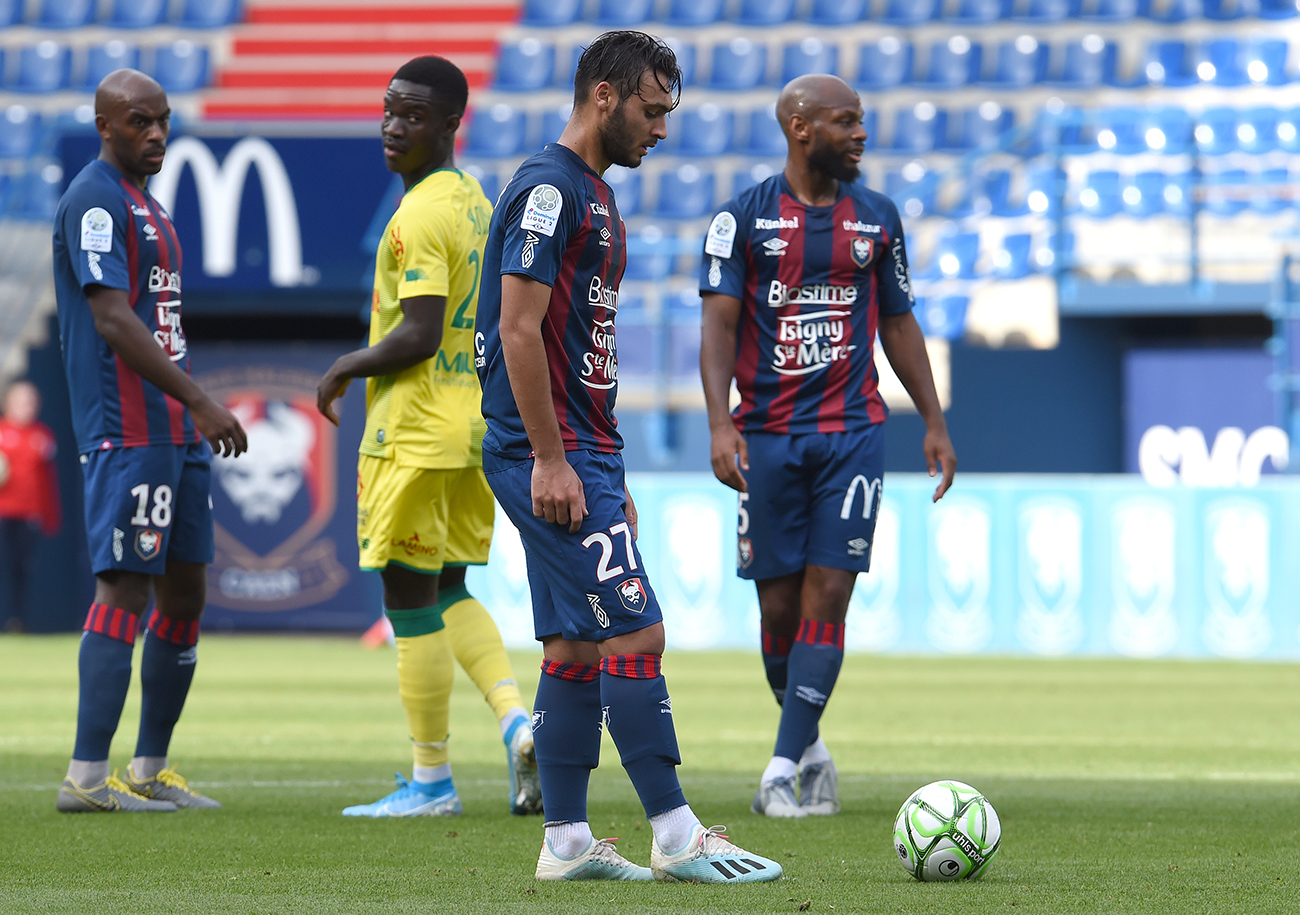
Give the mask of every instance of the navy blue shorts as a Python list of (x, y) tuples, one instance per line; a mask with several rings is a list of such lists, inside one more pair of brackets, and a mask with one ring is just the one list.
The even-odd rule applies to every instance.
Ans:
[(165, 574), (167, 560), (209, 564), (214, 558), (212, 505), (210, 497), (211, 449), (206, 441), (188, 445), (154, 445), (91, 452), (81, 456), (85, 487), (85, 517), (92, 572), (124, 570), (154, 575)]
[(525, 550), (536, 636), (539, 640), (556, 635), (574, 641), (600, 641), (659, 623), (663, 618), (625, 514), (624, 464), (621, 455), (587, 451), (568, 452), (566, 456), (583, 485), (588, 514), (577, 533), (533, 515), (531, 489), (533, 459), (512, 460), (483, 451), (485, 477), (504, 512), (518, 530)]
[(742, 579), (763, 580), (788, 575), (813, 564), (859, 572), (868, 571), (883, 479), (883, 427), (878, 424), (861, 431), (791, 435), (746, 433), (749, 454), (748, 491), (739, 497), (737, 572)]

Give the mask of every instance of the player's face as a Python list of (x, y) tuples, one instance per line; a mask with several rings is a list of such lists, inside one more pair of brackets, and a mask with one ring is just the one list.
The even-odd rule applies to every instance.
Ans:
[(863, 123), (864, 113), (861, 105), (855, 96), (853, 105), (844, 105), (822, 109), (812, 123), (811, 141), (807, 157), (811, 167), (841, 181), (852, 182), (860, 176), (859, 166), (867, 136)]
[(613, 164), (631, 168), (638, 167), (650, 148), (667, 137), (666, 116), (673, 106), (672, 96), (660, 86), (654, 73), (648, 71), (643, 75), (640, 94), (621, 100), (608, 115), (600, 129), (602, 149), (605, 158)]
[(145, 176), (157, 174), (162, 167), (170, 128), (170, 111), (165, 94), (160, 91), (153, 94), (124, 101), (109, 114), (97, 116), (97, 126), (101, 136), (108, 144), (124, 172), (131, 176)]
[(386, 94), (382, 130), (383, 146), (386, 165), (390, 171), (405, 175), (425, 170), (433, 160), (441, 160), (446, 154), (446, 120), (434, 102), (432, 90), (424, 85), (404, 80), (392, 80)]

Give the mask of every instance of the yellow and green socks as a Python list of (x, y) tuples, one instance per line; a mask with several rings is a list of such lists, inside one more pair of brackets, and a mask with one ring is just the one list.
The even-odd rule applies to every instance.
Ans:
[(530, 717), (524, 705), (496, 623), (483, 605), (472, 597), (463, 584), (443, 591), (439, 603), (455, 657), (478, 687), (500, 723), (503, 737), (507, 737), (518, 720), (529, 721)]
[(393, 626), (398, 655), (399, 692), (406, 712), (414, 751), (414, 782), (434, 782), (450, 777), (448, 744), (449, 720), (449, 703), (454, 677), (454, 658), (449, 635), (443, 620), (440, 605), (428, 608), (386, 611)]

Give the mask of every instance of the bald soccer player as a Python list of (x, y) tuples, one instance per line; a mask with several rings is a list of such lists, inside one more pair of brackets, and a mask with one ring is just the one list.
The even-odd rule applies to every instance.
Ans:
[[(62, 349), (85, 488), (87, 539), (97, 589), (84, 628), (79, 657), (80, 691), (75, 747), (56, 805), (61, 812), (172, 811), (180, 807), (215, 808), (220, 804), (192, 790), (168, 763), (168, 747), (194, 675), (199, 624), (206, 598), (206, 568), (214, 553), (209, 487), (212, 450), (235, 457), (247, 449), (247, 438), (237, 419), (191, 380), (185, 335), (181, 327), (181, 252), (171, 220), (146, 189), (148, 177), (160, 171), (166, 150), (170, 111), (164, 90), (147, 74), (123, 69), (107, 75), (96, 90), (95, 107), (101, 153), (74, 178), (59, 203), (54, 222), (54, 272)], [(137, 748), (123, 780), (110, 770), (109, 752), (130, 683), (134, 639), (152, 597), (155, 606), (146, 626), (141, 664), (142, 706)]]
[[(887, 417), (872, 356), (877, 331), (886, 355), (926, 423), (923, 451), (930, 474), (944, 473), (933, 498), (939, 500), (952, 482), (957, 462), (936, 393), (922, 334), (911, 310), (914, 306), (900, 216), (890, 199), (857, 183), (864, 144), (863, 109), (856, 93), (836, 76), (806, 75), (786, 85), (776, 108), (789, 145), (785, 170), (728, 201), (712, 220), (705, 243), (700, 282), (703, 305), (701, 370), (711, 431), (711, 464), (718, 479), (739, 492), (737, 574), (756, 583), (761, 611), (762, 654), (769, 683), (782, 712), (773, 757), (762, 775), (752, 810), (775, 818), (839, 812), (837, 771), (817, 727), (833, 688), (843, 659), (845, 618), (857, 575), (868, 570), (883, 477), (883, 423)], [(727, 412), (732, 378), (741, 394), (738, 409)]]

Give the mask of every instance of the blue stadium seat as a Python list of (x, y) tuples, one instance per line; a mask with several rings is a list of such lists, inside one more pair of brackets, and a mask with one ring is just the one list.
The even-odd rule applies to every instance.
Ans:
[(928, 181), (924, 166), (918, 162), (910, 163), (898, 172), (888, 172), (885, 176), (885, 193), (895, 201), (904, 215), (911, 218), (917, 218), (935, 213), (935, 185)]
[(1251, 5), (1241, 0), (1201, 0), (1201, 16), (1207, 19), (1222, 21), (1236, 20), (1248, 15), (1254, 15), (1257, 10), (1257, 5), (1253, 11)]
[(713, 103), (706, 103), (696, 108), (679, 111), (670, 116), (677, 122), (670, 134), (675, 132), (679, 138), (675, 151), (678, 155), (692, 157), (714, 157), (728, 152), (732, 146), (735, 122), (734, 112)]
[(1177, 173), (1167, 174), (1162, 194), (1164, 201), (1164, 211), (1169, 214), (1184, 217), (1192, 214), (1194, 201), (1192, 189), (1195, 182), (1195, 176), (1189, 170)]
[(1221, 217), (1230, 217), (1238, 215), (1247, 208), (1249, 191), (1247, 187), (1248, 179), (1247, 171), (1241, 168), (1233, 168), (1205, 175), (1203, 184), (1205, 189), (1204, 209), (1211, 214)]
[(979, 77), (982, 48), (964, 35), (953, 35), (945, 41), (932, 43), (930, 51), (930, 66), (928, 82), (937, 86), (952, 88), (965, 86), (978, 81)]
[[(1092, 130), (1096, 148), (1102, 151), (1123, 154), (1135, 154), (1149, 151), (1144, 128), (1145, 113), (1140, 109), (1132, 106), (1097, 110), (1093, 112), (1089, 126)], [(1086, 146), (1089, 134), (1086, 129), (1082, 137)]]
[(557, 105), (550, 106), (542, 112), (540, 142), (544, 145), (558, 141), (572, 113), (572, 101), (567, 101)]
[(902, 25), (914, 25), (939, 18), (941, 14), (943, 5), (941, 0), (888, 0), (885, 14), (881, 17), (881, 21)]
[(959, 149), (972, 149), (996, 143), (1000, 136), (1014, 125), (1014, 111), (990, 100), (963, 111), (959, 122), (957, 135), (952, 139), (951, 147)]
[(912, 77), (912, 67), (914, 52), (913, 45), (892, 36), (885, 36), (876, 42), (860, 47), (859, 66), (856, 83), (861, 88), (875, 91), (887, 89), (909, 82)]
[(1247, 48), (1245, 42), (1229, 37), (1213, 39), (1202, 43), (1198, 50), (1199, 61), (1197, 65), (1197, 74), (1201, 81), (1224, 87), (1240, 87), (1250, 82), (1246, 69)]
[(1286, 64), (1289, 52), (1288, 41), (1284, 38), (1274, 38), (1255, 36), (1250, 39), (1246, 53), (1246, 75), (1253, 84), (1281, 85), (1292, 81), (1286, 71)]
[(501, 45), (498, 55), (494, 88), (505, 91), (529, 92), (538, 90), (550, 85), (555, 74), (556, 52), (555, 46), (530, 36), (518, 42)]
[(1139, 0), (1139, 12), (1142, 16), (1155, 21), (1167, 23), (1175, 23), (1200, 18), (1202, 5), (1200, 0)]
[(649, 20), (653, 15), (654, 0), (600, 0), (594, 20), (596, 24), (608, 28), (623, 28), (641, 25)]
[(1167, 154), (1179, 154), (1194, 149), (1194, 121), (1183, 106), (1167, 105), (1146, 110), (1139, 124), (1142, 148), (1138, 152), (1153, 152)]
[(920, 276), (927, 278), (964, 279), (975, 279), (979, 248), (979, 234), (974, 232), (940, 235), (929, 264)]
[(682, 74), (682, 84), (683, 88), (694, 85), (696, 76), (697, 49), (695, 44), (674, 36), (668, 36), (662, 40), (675, 52), (679, 68)]
[(1194, 136), (1197, 148), (1201, 153), (1209, 155), (1219, 155), (1236, 151), (1238, 147), (1239, 112), (1234, 108), (1218, 107), (1206, 109), (1202, 112), (1194, 129)]
[(868, 150), (876, 148), (878, 136), (878, 113), (874, 109), (864, 111), (862, 126), (867, 135), (864, 144), (864, 148)]
[(1090, 34), (1077, 41), (1070, 42), (1066, 45), (1062, 72), (1058, 83), (1065, 87), (1076, 88), (1096, 88), (1107, 85), (1113, 85), (1116, 81), (1118, 50), (1114, 43), (1105, 41), (1100, 35)]
[(1293, 18), (1297, 16), (1300, 11), (1293, 0), (1260, 0), (1258, 16), (1262, 19), (1278, 20)]
[(524, 0), (521, 23), (525, 25), (539, 27), (552, 27), (565, 26), (575, 23), (581, 18), (583, 10), (583, 0)]
[(1078, 209), (1083, 213), (1094, 218), (1108, 218), (1120, 212), (1122, 208), (1122, 201), (1119, 172), (1112, 170), (1097, 170), (1089, 173), (1084, 186), (1078, 196)]
[(812, 0), (807, 19), (810, 23), (827, 26), (847, 25), (856, 23), (863, 20), (868, 11), (868, 0)]
[(170, 44), (157, 47), (154, 54), (153, 76), (167, 92), (188, 92), (203, 88), (209, 83), (209, 48), (182, 38)]
[(774, 106), (765, 106), (752, 111), (749, 118), (747, 143), (744, 150), (748, 155), (767, 157), (784, 157), (787, 152), (787, 143), (781, 126), (776, 117)]
[(965, 296), (946, 296), (942, 297), (927, 296), (920, 298), (913, 310), (926, 337), (939, 337), (951, 340), (960, 339), (964, 333), (965, 315), (970, 300)]
[(36, 22), (40, 27), (58, 29), (80, 28), (93, 23), (96, 9), (96, 0), (43, 0)]
[(28, 157), (35, 152), (41, 136), (41, 118), (37, 113), (21, 105), (10, 105), (0, 117), (0, 158), (11, 159)]
[(738, 24), (753, 26), (773, 26), (783, 24), (793, 19), (795, 12), (795, 0), (739, 0), (739, 6), (735, 20)]
[(1271, 108), (1254, 108), (1240, 112), (1239, 121), (1236, 127), (1238, 144), (1242, 151), (1253, 154), (1268, 152), (1276, 148), (1278, 140), (1277, 130), (1278, 124), (1278, 110)]
[(1059, 217), (1062, 207), (1062, 198), (1066, 190), (1067, 175), (1064, 169), (1050, 165), (1035, 165), (1026, 170), (1026, 189), (1024, 203), (1010, 212), (1004, 213), (995, 213), (995, 215), (1022, 215), (1031, 214), (1047, 216), (1053, 218)]
[(1135, 18), (1138, 14), (1138, 0), (1083, 0), (1080, 12), (1080, 18), (1099, 21), (1114, 22), (1127, 21)]
[(1276, 144), (1277, 148), (1293, 153), (1300, 152), (1300, 108), (1278, 112), (1275, 130)]
[(1023, 12), (1017, 11), (1017, 17), (1029, 22), (1042, 23), (1055, 23), (1079, 17), (1081, 0), (1027, 0)]
[(703, 170), (694, 165), (687, 164), (662, 174), (659, 183), (657, 214), (665, 218), (688, 219), (708, 215), (714, 204), (715, 178), (713, 172)]
[(168, 4), (167, 0), (114, 0), (108, 22), (111, 27), (129, 29), (148, 28), (160, 25), (166, 17)]
[(1169, 180), (1167, 173), (1160, 171), (1141, 171), (1122, 187), (1121, 196), (1124, 213), (1139, 218), (1146, 218), (1164, 213), (1166, 206), (1164, 192)]
[(473, 177), (479, 182), (485, 196), (489, 202), (495, 204), (502, 188), (499, 172), (494, 166), (474, 163), (457, 163), (460, 169)]
[(619, 166), (613, 166), (603, 175), (603, 179), (613, 191), (620, 215), (625, 219), (638, 215), (642, 207), (642, 175), (637, 171)]
[(1023, 87), (1046, 81), (1051, 48), (1045, 43), (1041, 43), (1034, 37), (1026, 34), (1000, 44), (998, 48), (996, 68), (992, 83), (1009, 87)]
[(1153, 85), (1173, 87), (1183, 87), (1193, 85), (1200, 81), (1192, 60), (1191, 49), (1186, 42), (1179, 40), (1156, 40), (1148, 44), (1141, 76)]
[(736, 172), (733, 176), (731, 192), (732, 197), (778, 173), (781, 169), (780, 164), (769, 164), (764, 162)]
[(25, 9), (25, 0), (0, 0), (0, 28), (16, 25), (22, 22)]
[(677, 252), (677, 240), (672, 228), (650, 223), (643, 226), (638, 232), (629, 233), (627, 241), (627, 262), (623, 280), (663, 280), (672, 275), (673, 261)]
[(206, 29), (221, 28), (240, 21), (242, 17), (242, 0), (185, 0), (180, 19), (178, 23), (182, 27), (198, 29)]
[(721, 20), (724, 10), (725, 0), (670, 0), (665, 18), (666, 22), (673, 25), (688, 26), (701, 26), (713, 24)]
[(953, 217), (965, 217), (977, 215), (1006, 215), (1009, 209), (1009, 195), (1011, 183), (1011, 172), (1000, 169), (980, 173), (969, 176), (966, 183), (966, 190), (962, 201), (947, 214)]
[(780, 85), (784, 86), (789, 81), (806, 74), (815, 73), (838, 74), (838, 47), (824, 42), (816, 38), (808, 37), (797, 43), (787, 44), (783, 50)]
[(1031, 255), (1031, 262), (1040, 272), (1052, 272), (1058, 269), (1067, 269), (1074, 263), (1075, 234), (1068, 233), (1054, 233), (1048, 236), (1042, 244), (1034, 244)]
[(561, 65), (556, 72), (554, 86), (559, 89), (572, 91), (576, 74), (576, 70), (582, 55), (588, 45), (579, 43), (571, 48), (566, 62), (557, 51), (557, 57), (561, 58)]
[(954, 16), (948, 17), (948, 21), (960, 23), (981, 24), (986, 24), (1012, 18), (1013, 12), (1013, 0), (960, 0), (958, 9)]
[(59, 166), (51, 164), (40, 167), (29, 168), (25, 175), (18, 181), (13, 203), (17, 203), (18, 215), (24, 218), (46, 222), (53, 220), (62, 188), (62, 171)]
[(992, 275), (1000, 279), (1011, 280), (1023, 278), (1037, 271), (1030, 261), (1032, 237), (1029, 233), (1015, 233), (1004, 236), (991, 255)]
[(466, 148), (467, 156), (483, 158), (500, 158), (514, 155), (520, 152), (524, 145), (526, 133), (526, 120), (524, 112), (503, 103), (499, 103), (488, 108), (475, 111), (469, 125), (469, 133)]
[(756, 43), (745, 37), (736, 37), (727, 42), (715, 45), (713, 49), (710, 87), (719, 90), (744, 90), (753, 89), (766, 81), (766, 44)]
[(100, 45), (94, 45), (88, 49), (85, 69), (81, 82), (82, 89), (92, 90), (96, 88), (101, 80), (110, 73), (121, 68), (139, 69), (140, 54), (139, 49), (120, 40), (112, 40)]
[(896, 114), (893, 141), (893, 149), (901, 151), (916, 153), (929, 152), (943, 146), (946, 135), (947, 113), (927, 101), (922, 101), (909, 108), (900, 108)]
[(1294, 191), (1295, 183), (1284, 166), (1262, 169), (1257, 178), (1258, 186), (1250, 193), (1249, 206), (1253, 211), (1267, 215), (1275, 214), (1296, 206), (1296, 201), (1287, 194)]
[(17, 80), (13, 88), (21, 92), (46, 93), (64, 88), (69, 84), (71, 55), (67, 47), (49, 39), (24, 47), (20, 50)]

